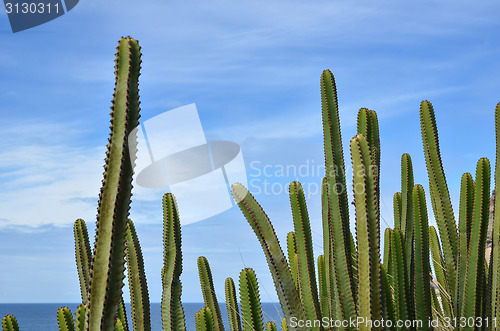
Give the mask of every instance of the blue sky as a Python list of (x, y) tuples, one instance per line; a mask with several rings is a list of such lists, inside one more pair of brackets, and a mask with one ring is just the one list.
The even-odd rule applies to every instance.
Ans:
[[(416, 182), (429, 188), (420, 136), (418, 112), (420, 100), (431, 100), (436, 111), (443, 161), (454, 205), (457, 209), (460, 177), (465, 172), (475, 173), (476, 160), (486, 155), (494, 164), (494, 107), (500, 100), (500, 23), (498, 19), (500, 4), (496, 1), (422, 1), (418, 2), (371, 1), (211, 1), (107, 1), (82, 0), (71, 12), (47, 24), (15, 34), (11, 33), (6, 14), (0, 14), (0, 112), (2, 119), (0, 142), (0, 302), (77, 302), (81, 299), (74, 260), (72, 222), (83, 217), (93, 232), (109, 123), (109, 108), (114, 84), (113, 63), (117, 39), (128, 34), (139, 40), (144, 53), (141, 80), (142, 120), (179, 106), (195, 102), (208, 140), (231, 140), (241, 145), (252, 190), (257, 191), (265, 178), (283, 193), (256, 195), (271, 219), (283, 244), (292, 226), (286, 185), (296, 178), (313, 188), (322, 178), (317, 172), (304, 178), (277, 175), (266, 178), (257, 175), (266, 164), (272, 167), (323, 163), (319, 81), (322, 70), (331, 69), (337, 79), (343, 139), (345, 147), (356, 131), (355, 119), (360, 106), (378, 111), (382, 149), (381, 190), (382, 228), (392, 225), (392, 195), (399, 190), (400, 157), (404, 152), (412, 155)], [(208, 257), (220, 299), (224, 298), (224, 278), (237, 278), (242, 267), (253, 267), (260, 281), (262, 301), (274, 301), (276, 296), (264, 257), (256, 238), (238, 209), (234, 208), (212, 218), (183, 227), (183, 301), (190, 302), (202, 301), (196, 264), (199, 255)], [(160, 273), (162, 262), (161, 192), (135, 189), (131, 211), (143, 248), (151, 301), (159, 303), (161, 294)], [(316, 254), (321, 252), (320, 206), (318, 193), (308, 197)]]

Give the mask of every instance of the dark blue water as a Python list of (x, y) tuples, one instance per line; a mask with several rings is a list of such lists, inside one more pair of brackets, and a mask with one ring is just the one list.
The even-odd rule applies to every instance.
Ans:
[[(66, 305), (74, 313), (78, 304), (51, 304), (0, 304), (0, 317), (10, 314), (14, 315), (18, 322), (21, 331), (58, 331), (57, 316), (57, 309)], [(265, 321), (274, 321), (280, 331), (282, 314), (280, 305), (272, 303), (263, 303), (262, 308)], [(186, 327), (188, 331), (195, 331), (195, 323), (194, 319), (195, 313), (201, 309), (204, 305), (203, 303), (183, 303), (184, 310), (186, 318)], [(158, 331), (162, 330), (161, 312), (161, 307), (160, 303), (151, 303), (151, 315), (152, 331)], [(230, 330), (228, 322), (227, 312), (225, 304), (221, 303), (220, 305), (222, 317), (227, 330)], [(130, 304), (126, 304), (127, 314), (129, 321), (130, 330), (132, 330), (130, 318), (131, 317)]]

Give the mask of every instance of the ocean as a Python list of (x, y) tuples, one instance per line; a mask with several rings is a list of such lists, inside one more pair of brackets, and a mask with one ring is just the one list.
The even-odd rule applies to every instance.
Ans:
[[(21, 331), (58, 331), (57, 316), (57, 308), (67, 306), (74, 313), (79, 304), (71, 303), (30, 303), (26, 304), (20, 303), (18, 304), (0, 304), (0, 317), (10, 314), (14, 315), (18, 322)], [(274, 321), (279, 331), (281, 329), (281, 319), (283, 316), (279, 303), (262, 303), (263, 316), (265, 321)], [(200, 310), (204, 305), (203, 303), (183, 303), (184, 310), (186, 318), (186, 327), (188, 331), (196, 331), (194, 317), (196, 312)], [(161, 303), (152, 303), (150, 308), (151, 312), (151, 324), (153, 331), (162, 331), (161, 310)], [(220, 307), (223, 321), (227, 330), (230, 330), (229, 325), (226, 307), (225, 303), (220, 303)], [(130, 330), (132, 330), (130, 304), (126, 304), (127, 312), (127, 317), (129, 321)]]

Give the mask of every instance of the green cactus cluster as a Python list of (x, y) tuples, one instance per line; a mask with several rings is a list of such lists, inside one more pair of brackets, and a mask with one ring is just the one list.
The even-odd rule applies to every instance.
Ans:
[[(420, 108), (422, 139), (429, 180), (429, 193), (438, 230), (429, 224), (424, 186), (414, 183), (411, 157), (405, 153), (401, 159), (401, 191), (394, 194), (394, 227), (384, 231), (384, 247), (381, 251), (380, 206), (380, 141), (376, 112), (362, 107), (358, 113), (356, 134), (350, 142), (355, 233), (351, 233), (347, 184), (335, 81), (331, 72), (327, 70), (321, 76), (322, 115), (324, 132), (325, 170), (321, 191), (323, 239), (323, 254), (314, 258), (312, 234), (304, 190), (299, 182), (291, 183), (289, 189), (294, 231), (287, 234), (285, 255), (269, 218), (250, 192), (241, 183), (231, 186), (233, 197), (253, 230), (265, 254), (284, 316), (281, 322), (281, 330), (500, 330), (500, 213), (494, 215), (491, 255), (486, 256), (486, 243), (489, 218), (490, 164), (484, 157), (478, 161), (475, 180), (469, 172), (462, 176), (457, 226), (441, 159), (435, 115), (430, 101), (423, 101)], [(130, 136), (138, 123), (140, 108), (138, 82), (141, 60), (141, 50), (137, 41), (127, 36), (118, 42), (115, 64), (116, 84), (111, 110), (111, 132), (107, 149), (103, 183), (99, 198), (95, 243), (92, 251), (85, 222), (79, 219), (74, 222), (75, 253), (82, 303), (73, 314), (68, 307), (61, 307), (57, 312), (59, 330), (151, 330), (150, 305), (142, 252), (134, 224), (129, 218), (134, 155), (130, 155)], [(182, 271), (181, 226), (175, 198), (171, 193), (163, 197), (163, 226), (164, 264), (161, 272), (163, 289), (161, 307), (163, 330), (186, 331), (185, 315), (181, 301), (182, 285), (180, 279)], [(257, 277), (252, 269), (244, 268), (239, 275), (238, 292), (233, 278), (225, 279), (225, 298), (231, 331), (277, 330), (276, 323), (264, 321)], [(199, 278), (205, 306), (195, 314), (196, 331), (225, 331), (208, 259), (202, 256), (198, 260)], [(495, 174), (495, 190), (500, 190), (500, 102), (496, 108), (497, 156)], [(132, 325), (128, 325), (122, 290), (125, 275), (128, 275)], [(7, 314), (2, 321), (3, 330), (20, 330), (15, 317)], [(495, 200), (495, 209), (500, 209), (500, 199)]]

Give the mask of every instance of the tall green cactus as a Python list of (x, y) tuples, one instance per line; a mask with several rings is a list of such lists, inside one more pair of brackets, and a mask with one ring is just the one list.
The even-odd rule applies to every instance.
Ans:
[(75, 253), (78, 275), (79, 276), (82, 302), (87, 302), (88, 296), (88, 292), (90, 281), (90, 268), (92, 256), (88, 233), (87, 229), (86, 224), (82, 219), (77, 219), (74, 224)]
[(180, 223), (176, 201), (172, 194), (165, 194), (163, 198), (163, 234), (164, 256), (164, 265), (162, 271), (162, 279), (163, 289), (161, 307), (162, 315), (163, 329), (172, 331), (185, 330), (185, 321), (183, 308), (181, 302), (182, 285), (180, 281), (180, 276), (182, 272), (181, 232)]
[[(500, 241), (500, 212), (495, 212), (494, 219), (493, 239), (492, 237), (493, 246), (490, 263), (492, 267), (490, 279), (491, 287), (491, 292), (495, 294), (491, 299), (491, 315), (492, 319), (500, 320)], [(495, 110), (495, 121), (496, 143), (496, 154), (495, 173), (494, 177), (495, 181), (495, 190), (499, 195), (500, 191), (500, 103), (498, 103)], [(495, 211), (500, 211), (500, 198), (495, 198)], [(494, 329), (496, 330), (500, 330), (500, 325)]]
[(250, 268), (246, 268), (241, 271), (239, 281), (239, 286), (241, 305), (241, 317), (244, 331), (263, 331), (263, 323), (262, 310), (260, 302), (260, 298), (258, 285), (256, 276), (254, 271)]
[(307, 319), (312, 320), (317, 320), (321, 319), (321, 313), (318, 296), (315, 272), (312, 237), (306, 203), (305, 196), (301, 185), (297, 182), (292, 182), (289, 187), (290, 195), (290, 199), (294, 225), (298, 260), (298, 278), (300, 283), (301, 295), (304, 306)]
[(128, 274), (128, 280), (129, 284), (133, 326), (135, 331), (151, 330), (150, 313), (149, 297), (142, 253), (134, 224), (130, 219), (127, 224), (126, 235), (126, 251), (125, 249)]
[(339, 119), (337, 95), (334, 77), (330, 70), (325, 70), (321, 77), (322, 114), (324, 135), (325, 165), (326, 181), (328, 188), (328, 203), (329, 215), (328, 219), (331, 236), (327, 239), (331, 242), (327, 245), (333, 247), (333, 262), (330, 260), (330, 270), (335, 269), (336, 282), (339, 288), (338, 293), (341, 309), (337, 314), (337, 318), (347, 320), (356, 316), (356, 298), (355, 282), (353, 277), (351, 248), (350, 243), (349, 216), (345, 170)]
[[(378, 180), (377, 175), (373, 170), (374, 166), (369, 144), (363, 135), (359, 134), (351, 140), (351, 146), (352, 164), (354, 176), (353, 184), (354, 190), (356, 217), (356, 232), (358, 252), (358, 316), (368, 321), (381, 320), (382, 306), (381, 308), (380, 262), (379, 243), (380, 245), (379, 232), (379, 219), (377, 192), (376, 184)], [(360, 330), (369, 330), (373, 328), (364, 323), (360, 326)], [(372, 329), (379, 330), (379, 326)]]
[(214, 286), (210, 267), (207, 259), (203, 256), (198, 258), (198, 266), (200, 282), (205, 304), (205, 306), (209, 308), (212, 313), (212, 317), (215, 331), (223, 331), (224, 329), (217, 297)]
[(241, 331), (241, 322), (239, 310), (237, 302), (235, 285), (232, 278), (227, 278), (225, 282), (225, 290), (226, 302), (229, 320), (231, 331)]
[(437, 128), (434, 111), (431, 103), (427, 101), (422, 101), (420, 108), (420, 118), (422, 133), (422, 138), (429, 178), (430, 194), (435, 217), (437, 222), (443, 246), (443, 251), (447, 274), (450, 293), (455, 295), (456, 291), (456, 282), (457, 278), (456, 274), (458, 257), (458, 237), (457, 230), (448, 188), (442, 164), (439, 145)]
[(114, 327), (118, 304), (121, 299), (123, 282), (125, 234), (131, 195), (133, 167), (129, 151), (128, 140), (129, 135), (138, 124), (139, 108), (138, 80), (141, 60), (140, 46), (136, 40), (129, 37), (120, 39), (117, 49), (115, 71), (116, 75), (115, 91), (111, 108), (111, 132), (107, 149), (103, 183), (100, 194), (96, 227), (96, 236), (92, 263), (90, 275), (89, 296), (86, 320), (88, 330), (110, 329)]

